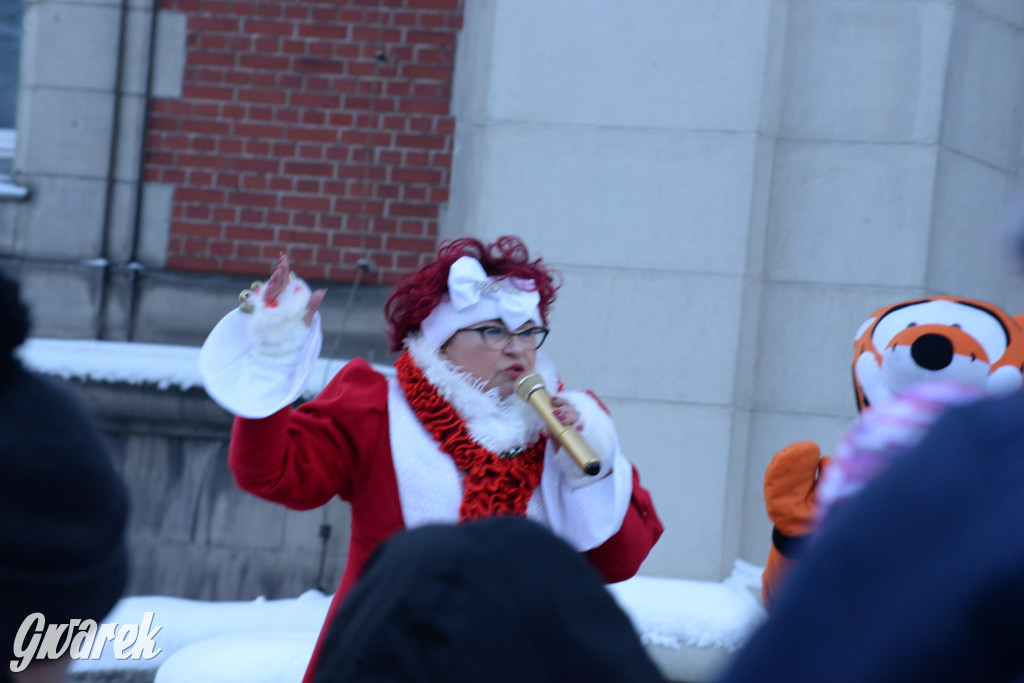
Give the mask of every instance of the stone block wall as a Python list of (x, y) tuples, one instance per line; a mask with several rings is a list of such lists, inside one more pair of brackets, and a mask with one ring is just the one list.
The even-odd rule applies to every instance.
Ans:
[(181, 390), (119, 384), (74, 382), (72, 386), (99, 421), (110, 440), (117, 464), (128, 488), (130, 500), (128, 535), (131, 571), (127, 595), (162, 595), (205, 600), (251, 600), (263, 595), (268, 599), (292, 598), (314, 588), (329, 594), (336, 589), (347, 555), (350, 516), (348, 506), (336, 499), (316, 511), (295, 511), (264, 501), (238, 488), (227, 466), (227, 448), (232, 417), (213, 403), (202, 389)]
[(794, 440), (815, 440), (829, 453), (856, 414), (850, 376), (853, 334), (878, 307), (921, 295), (947, 293), (1005, 304), (1013, 294), (1008, 261), (995, 236), (999, 217), (1019, 180), (1024, 116), (1024, 3), (993, 0), (755, 0), (606, 2), (598, 8), (579, 2), (475, 0), (466, 4), (452, 102), (457, 125), (450, 208), (440, 236), (519, 234), (565, 275), (545, 348), (558, 363), (567, 385), (593, 388), (612, 410), (624, 449), (638, 465), (667, 528), (642, 572), (714, 580), (727, 574), (735, 557), (763, 564), (772, 537), (761, 488), (771, 455)]

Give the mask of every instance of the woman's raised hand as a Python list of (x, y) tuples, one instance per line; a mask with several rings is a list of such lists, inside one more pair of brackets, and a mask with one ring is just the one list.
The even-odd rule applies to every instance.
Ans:
[[(292, 277), (292, 273), (289, 260), (283, 252), (279, 258), (269, 279), (265, 285), (264, 300), (271, 304), (276, 300)], [(327, 290), (322, 288), (312, 292), (306, 307), (306, 312), (302, 320), (307, 326), (311, 325), (315, 314), (322, 302)]]

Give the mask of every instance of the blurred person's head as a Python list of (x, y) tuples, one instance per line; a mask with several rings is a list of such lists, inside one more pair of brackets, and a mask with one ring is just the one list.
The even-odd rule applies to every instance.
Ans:
[(0, 550), (0, 650), (6, 655), (0, 671), (13, 682), (63, 680), (70, 661), (67, 652), (57, 662), (40, 659), (25, 661), (23, 643), (16, 643), (20, 629), (30, 615), (42, 614), (47, 625), (90, 619), (98, 621), (108, 614), (122, 594), (127, 580), (127, 558), (124, 540), (127, 505), (126, 490), (113, 465), (104, 440), (79, 402), (65, 389), (23, 368), (15, 352), (29, 334), (29, 317), (16, 282), (0, 273)]
[(330, 627), (315, 681), (338, 683), (409, 680), (451, 683), (531, 681), (535, 683), (581, 681), (660, 683), (665, 680), (648, 656), (633, 625), (587, 560), (547, 529), (534, 522), (518, 518), (500, 517), (456, 525), (428, 525), (398, 534), (378, 549)]
[(27, 336), (30, 324), (28, 309), (22, 301), (17, 283), (0, 271), (0, 382), (4, 382), (10, 374), (13, 367), (18, 363), (14, 354), (16, 349), (23, 344)]

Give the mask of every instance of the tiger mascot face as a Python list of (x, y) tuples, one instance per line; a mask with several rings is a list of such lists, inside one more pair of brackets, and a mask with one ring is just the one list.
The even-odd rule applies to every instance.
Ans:
[(878, 309), (858, 330), (854, 343), (853, 379), (858, 408), (861, 412), (867, 407), (922, 381), (949, 381), (962, 383), (1000, 396), (1020, 391), (1024, 383), (1024, 314), (1013, 317), (993, 305), (980, 301), (955, 297), (937, 296), (903, 302)]

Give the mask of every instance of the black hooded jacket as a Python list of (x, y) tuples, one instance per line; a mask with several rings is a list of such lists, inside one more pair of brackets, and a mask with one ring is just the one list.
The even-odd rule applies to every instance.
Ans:
[(0, 597), (0, 649), (3, 669), (6, 673), (18, 630), (28, 615), (42, 612), (47, 624), (68, 624), (71, 619), (99, 621), (108, 614), (125, 589), (128, 573), (128, 560), (124, 537), (128, 506), (126, 489), (116, 470), (106, 442), (85, 407), (70, 391), (51, 380), (24, 369), (14, 352), (25, 340), (29, 327), (28, 310), (20, 300), (18, 284), (0, 273)]
[(1024, 394), (952, 409), (931, 428), (923, 441), (836, 511), (787, 581), (770, 616), (739, 653), (719, 683), (910, 681), (948, 682), (977, 681), (1024, 681)]

